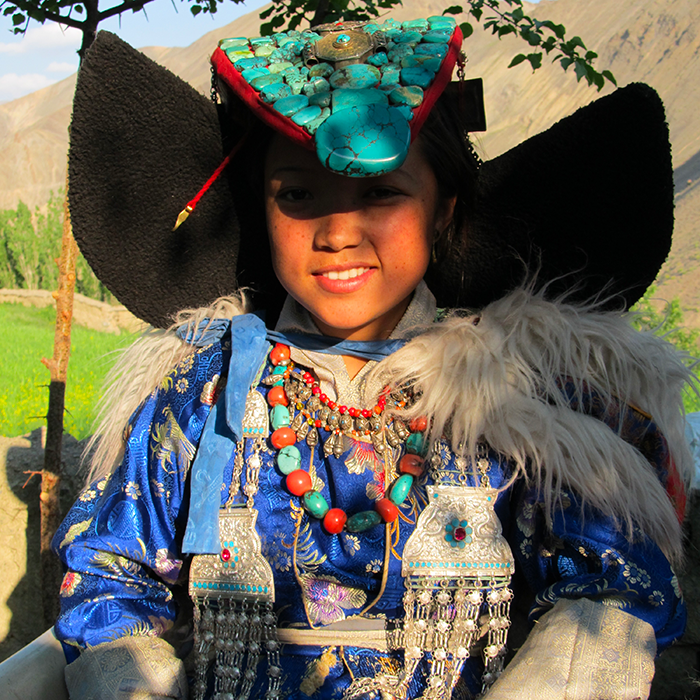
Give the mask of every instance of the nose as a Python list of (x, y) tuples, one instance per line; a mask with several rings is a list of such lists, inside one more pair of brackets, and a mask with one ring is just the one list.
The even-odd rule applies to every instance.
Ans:
[(344, 212), (330, 212), (318, 219), (314, 240), (314, 244), (318, 249), (338, 252), (344, 249), (356, 247), (362, 243), (364, 237), (362, 221), (357, 212), (342, 211)]

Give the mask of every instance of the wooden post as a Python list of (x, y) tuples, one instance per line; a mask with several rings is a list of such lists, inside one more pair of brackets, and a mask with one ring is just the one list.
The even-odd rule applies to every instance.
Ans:
[(44, 621), (47, 627), (53, 625), (59, 612), (59, 589), (62, 578), (60, 562), (51, 551), (51, 540), (61, 522), (60, 487), (62, 460), (62, 443), (66, 380), (70, 348), (76, 261), (79, 249), (72, 235), (66, 183), (66, 195), (64, 203), (64, 218), (61, 253), (57, 261), (59, 269), (58, 290), (52, 294), (56, 301), (56, 319), (53, 358), (41, 360), (50, 372), (49, 398), (44, 464), (40, 497), (40, 554), (42, 597)]

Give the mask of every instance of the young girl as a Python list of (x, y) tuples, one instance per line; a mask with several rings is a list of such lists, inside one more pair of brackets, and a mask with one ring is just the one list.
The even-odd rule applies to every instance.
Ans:
[[(683, 633), (686, 613), (670, 562), (681, 556), (682, 478), (688, 463), (679, 392), (689, 373), (664, 341), (632, 331), (625, 317), (600, 302), (575, 305), (555, 296), (553, 275), (582, 267), (573, 250), (583, 246), (589, 259), (583, 274), (563, 278), (583, 296), (623, 290), (629, 303), (653, 277), (617, 259), (614, 274), (602, 275), (610, 256), (580, 237), (546, 250), (548, 224), (561, 236), (561, 218), (511, 209), (519, 195), (502, 184), (523, 174), (511, 163), (500, 176), (480, 166), (465, 135), (464, 89), (441, 96), (458, 57), (461, 37), (451, 21), (438, 17), (397, 25), (329, 25), (310, 32), (224, 41), (212, 58), (236, 153), (226, 170), (244, 174), (251, 188), (241, 220), (240, 272), (268, 297), (266, 321), (250, 312), (245, 291), (180, 315), (168, 331), (148, 334), (121, 359), (95, 452), (92, 478), (55, 537), (55, 546), (67, 568), (56, 629), (68, 656), (66, 679), (71, 698), (376, 698), (633, 698), (648, 697), (655, 654)], [(638, 86), (585, 110), (536, 148), (553, 165), (560, 156), (579, 167), (609, 137), (618, 143), (611, 179), (623, 168), (636, 191), (619, 205), (635, 236), (648, 227), (668, 178), (668, 147), (657, 98)], [(72, 134), (71, 193), (75, 233), (103, 277), (132, 256), (122, 240), (119, 264), (89, 246), (86, 166), (97, 151), (129, 160), (141, 148), (101, 122), (85, 136), (86, 114), (97, 106), (111, 120), (110, 92), (129, 100), (110, 80), (137, 81), (146, 69), (165, 77), (112, 37), (100, 37), (81, 68)], [(509, 291), (517, 271), (513, 222), (540, 244), (541, 283)], [(211, 179), (189, 206), (161, 250), (192, 246), (197, 217), (222, 216), (193, 207), (216, 195)], [(504, 670), (512, 600), (538, 622)], [(646, 152), (637, 168), (632, 121), (660, 134), (661, 168)], [(613, 206), (606, 213), (580, 214), (571, 230), (600, 218), (593, 244), (619, 233)], [(147, 283), (135, 272), (121, 295), (133, 308), (148, 308)], [(269, 243), (253, 237), (249, 220), (263, 207)], [(479, 311), (439, 311), (432, 288), (447, 306), (463, 305)], [(566, 129), (595, 135), (572, 148)], [(227, 270), (219, 264), (211, 273), (230, 292)], [(287, 294), (279, 312), (272, 274)], [(573, 207), (556, 194), (555, 172), (551, 208)], [(108, 160), (99, 159), (105, 182), (115, 177)], [(649, 206), (642, 216), (628, 205), (636, 197)], [(164, 313), (150, 305), (146, 318)]]

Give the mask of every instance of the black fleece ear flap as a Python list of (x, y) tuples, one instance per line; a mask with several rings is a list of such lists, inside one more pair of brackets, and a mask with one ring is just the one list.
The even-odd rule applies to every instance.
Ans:
[(610, 306), (628, 306), (636, 302), (656, 276), (670, 249), (673, 226), (673, 176), (669, 136), (662, 102), (654, 90), (645, 84), (632, 84), (590, 104), (499, 157), (484, 163), (479, 177), (478, 218), (473, 227), (463, 256), (447, 261), (441, 270), (442, 288), (439, 295), (463, 305), (480, 306), (499, 297), (524, 278), (524, 262), (530, 275), (537, 270), (537, 285), (547, 284), (551, 295), (573, 290), (572, 298), (581, 300), (619, 295), (610, 299)]
[(211, 187), (187, 221), (176, 231), (171, 231), (179, 213), (194, 196), (225, 157), (216, 105), (180, 79), (110, 33), (100, 32), (80, 68), (74, 101), (69, 160), (69, 199), (74, 235), (91, 267), (111, 292), (137, 316), (156, 326), (168, 326), (174, 313), (183, 308), (207, 304), (219, 296), (235, 290), (240, 229), (236, 208), (236, 171), (228, 172)]

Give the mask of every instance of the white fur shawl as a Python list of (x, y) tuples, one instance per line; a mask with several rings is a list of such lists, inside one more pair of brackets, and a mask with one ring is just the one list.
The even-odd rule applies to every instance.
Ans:
[[(512, 459), (516, 476), (541, 486), (548, 518), (557, 504), (562, 487), (574, 489), (584, 502), (616, 517), (632, 538), (636, 527), (656, 541), (671, 561), (681, 559), (682, 535), (673, 507), (653, 470), (638, 450), (621, 439), (601, 421), (570, 409), (556, 379), (571, 377), (580, 393), (584, 383), (604, 397), (615, 397), (652, 415), (668, 441), (675, 464), (687, 484), (693, 463), (685, 440), (681, 390), (693, 378), (682, 357), (669, 343), (649, 333), (640, 333), (631, 328), (626, 314), (598, 311), (593, 307), (546, 301), (542, 296), (521, 288), (486, 307), (477, 317), (456, 314), (442, 323), (435, 324), (375, 368), (369, 383), (377, 386), (415, 384), (423, 391), (410, 414), (431, 416), (431, 439), (448, 434), (456, 452), (474, 456), (478, 440), (485, 439), (493, 448)], [(204, 318), (229, 317), (247, 311), (243, 297), (220, 298), (211, 308), (183, 312), (169, 331), (151, 331), (125, 352), (112, 374), (103, 402), (98, 429), (92, 440), (91, 479), (110, 472), (123, 450), (122, 431), (133, 411), (159, 384), (166, 371), (194, 349), (177, 338), (172, 330), (186, 321), (195, 326)]]

